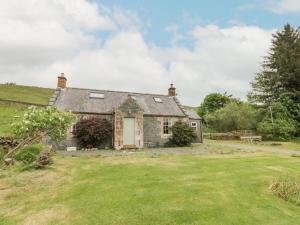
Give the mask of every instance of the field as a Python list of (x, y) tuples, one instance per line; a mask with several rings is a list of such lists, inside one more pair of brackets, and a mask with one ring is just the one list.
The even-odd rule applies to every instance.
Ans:
[[(24, 102), (30, 104), (36, 104), (47, 105), (48, 102), (54, 90), (51, 89), (35, 87), (16, 85), (10, 85), (0, 84), (0, 130), (0, 136), (5, 135), (11, 135), (11, 124), (14, 122), (19, 120), (21, 115), (26, 109), (29, 105), (15, 103), (10, 101), (15, 101)], [(5, 101), (1, 101), (2, 100), (7, 100)]]
[[(93, 157), (83, 154), (77, 157), (57, 153), (54, 158), (56, 164), (46, 169), (20, 172), (18, 168), (2, 170), (0, 174), (0, 224), (76, 224), (157, 225), (175, 224), (212, 225), (220, 224), (225, 225), (251, 225), (256, 224), (271, 225), (292, 225), (299, 224), (300, 218), (300, 207), (291, 202), (286, 202), (274, 196), (267, 190), (272, 179), (282, 174), (300, 176), (300, 158), (295, 155), (299, 150), (277, 145), (274, 152), (269, 151), (272, 146), (261, 146), (236, 142), (225, 142), (207, 141), (206, 144), (193, 146), (190, 151), (197, 154), (188, 154), (189, 148), (175, 149), (185, 154), (157, 154), (165, 149), (145, 151), (121, 155)], [(175, 150), (167, 149), (170, 153)]]
[(53, 89), (44, 88), (28, 86), (18, 85), (12, 85), (0, 84), (0, 99), (19, 101), (29, 103), (47, 105), (50, 98), (53, 93)]
[(0, 101), (0, 136), (3, 135), (10, 134), (11, 132), (11, 124), (19, 120), (22, 114), (27, 107), (23, 105), (19, 104), (9, 103), (4, 103)]

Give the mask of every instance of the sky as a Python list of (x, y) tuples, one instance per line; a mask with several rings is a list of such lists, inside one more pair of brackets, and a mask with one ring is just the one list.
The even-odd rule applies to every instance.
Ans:
[(281, 29), (287, 22), (298, 28), (300, 24), (300, 0), (212, 0), (208, 1), (194, 0), (66, 0), (0, 0), (0, 83), (11, 82), (27, 85), (55, 88), (58, 75), (63, 71), (68, 80), (67, 86), (85, 88), (166, 94), (170, 83), (174, 83), (180, 102), (186, 105), (198, 106), (207, 94), (214, 92), (227, 93), (244, 100), (251, 89), (250, 83), (261, 68), (260, 66), (270, 47), (273, 33)]

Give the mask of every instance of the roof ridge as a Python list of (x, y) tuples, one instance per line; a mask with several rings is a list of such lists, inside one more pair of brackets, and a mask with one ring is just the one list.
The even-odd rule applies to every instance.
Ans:
[(111, 90), (97, 89), (82, 88), (72, 87), (66, 87), (66, 89), (75, 89), (82, 90), (97, 91), (104, 91), (109, 92), (124, 93), (133, 94), (148, 95), (158, 96), (171, 97), (168, 95), (160, 94), (146, 93), (136, 92), (120, 91)]

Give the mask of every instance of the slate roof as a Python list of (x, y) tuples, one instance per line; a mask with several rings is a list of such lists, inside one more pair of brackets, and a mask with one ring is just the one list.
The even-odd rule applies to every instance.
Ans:
[[(144, 111), (144, 115), (176, 116), (186, 116), (185, 112), (176, 98), (166, 95), (145, 94), (139, 93), (123, 92), (103, 90), (82, 89), (76, 88), (66, 88), (64, 89), (57, 89), (54, 94), (49, 101), (49, 105), (53, 105), (57, 107), (60, 111), (71, 111), (75, 113), (89, 113), (110, 114), (128, 98), (128, 96), (135, 96), (136, 101)], [(96, 93), (105, 94), (103, 99), (89, 97), (90, 93)], [(154, 101), (154, 97), (159, 97), (163, 101), (160, 103)]]
[(190, 119), (201, 119), (201, 118), (197, 113), (195, 110), (187, 108), (184, 108), (185, 113), (187, 114)]

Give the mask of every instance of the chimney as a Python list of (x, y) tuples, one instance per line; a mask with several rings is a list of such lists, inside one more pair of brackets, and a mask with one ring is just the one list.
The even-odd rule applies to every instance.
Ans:
[(64, 75), (64, 73), (61, 73), (60, 76), (58, 76), (57, 88), (62, 88), (63, 90), (66, 86), (67, 79), (66, 78)]
[(176, 91), (175, 93), (176, 88), (172, 85), (174, 84), (171, 84), (168, 90), (168, 95), (171, 96), (176, 96)]

